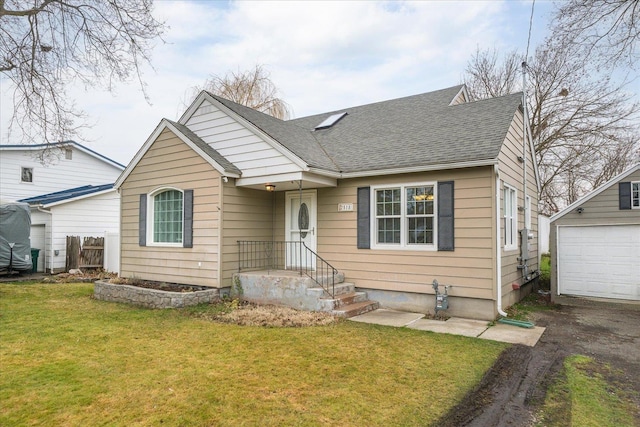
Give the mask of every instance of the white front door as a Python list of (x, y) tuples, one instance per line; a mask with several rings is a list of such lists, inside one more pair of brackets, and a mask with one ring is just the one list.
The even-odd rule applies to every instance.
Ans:
[(300, 267), (311, 269), (315, 269), (315, 256), (311, 256), (300, 244), (302, 242), (315, 253), (317, 249), (316, 244), (317, 212), (317, 194), (316, 190), (305, 190), (303, 191), (294, 191), (286, 193), (286, 219), (285, 223), (286, 231), (286, 240), (293, 243), (287, 243), (287, 266), (291, 268)]

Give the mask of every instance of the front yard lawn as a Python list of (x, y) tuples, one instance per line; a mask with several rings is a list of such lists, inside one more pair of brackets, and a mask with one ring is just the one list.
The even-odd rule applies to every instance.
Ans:
[(0, 284), (0, 426), (37, 425), (93, 426), (104, 425), (274, 426), (289, 425), (338, 425), (342, 426), (431, 425), (477, 383), (506, 345), (491, 341), (343, 321), (331, 325), (299, 328), (274, 328), (220, 324), (194, 315), (192, 310), (151, 310), (92, 300), (93, 284)]

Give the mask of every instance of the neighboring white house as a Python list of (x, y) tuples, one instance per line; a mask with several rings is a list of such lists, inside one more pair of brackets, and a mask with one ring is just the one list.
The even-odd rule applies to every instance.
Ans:
[(123, 170), (124, 166), (76, 142), (69, 141), (48, 145), (0, 145), (0, 199), (7, 201), (21, 200), (31, 205), (31, 247), (40, 249), (37, 271), (55, 272), (65, 269), (66, 253), (66, 236), (95, 237), (105, 237), (106, 233), (119, 233), (119, 219), (120, 197), (112, 185)]

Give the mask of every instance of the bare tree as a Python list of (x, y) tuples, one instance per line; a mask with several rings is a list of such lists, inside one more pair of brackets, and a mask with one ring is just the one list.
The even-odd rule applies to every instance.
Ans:
[[(526, 64), (529, 119), (536, 152), (536, 158), (541, 177), (541, 192), (542, 212), (552, 214), (627, 167), (630, 163), (637, 160), (637, 145), (640, 138), (639, 113), (640, 106), (625, 89), (624, 84), (616, 84), (606, 75), (592, 74), (583, 61), (566, 45), (558, 45), (548, 42), (536, 50), (535, 55)], [(522, 90), (522, 71), (516, 71), (523, 58), (515, 52), (508, 53), (500, 64), (495, 51), (476, 52), (469, 63), (466, 72), (470, 82), (469, 89), (473, 98), (504, 95), (517, 89)]]
[(620, 65), (625, 65), (637, 69), (640, 59), (640, 50), (638, 44), (640, 40), (640, 0), (570, 0), (558, 2), (552, 26), (553, 37), (562, 44), (569, 44), (585, 50), (586, 55), (598, 62), (600, 66), (613, 67)]
[(152, 16), (152, 0), (32, 0), (28, 2), (20, 0), (0, 0), (0, 77), (9, 79), (12, 83), (14, 108), (8, 134), (20, 130), (22, 142), (48, 143), (74, 138), (86, 124), (84, 114), (66, 95), (67, 85), (79, 81), (87, 86), (103, 85), (110, 91), (115, 81), (125, 81), (135, 76), (145, 91), (141, 73), (142, 64), (149, 62), (153, 41), (161, 37), (165, 27)]
[(223, 77), (212, 75), (203, 86), (192, 88), (188, 96), (189, 101), (182, 104), (187, 104), (194, 99), (200, 91), (205, 90), (221, 97), (270, 115), (283, 120), (289, 118), (291, 110), (288, 104), (278, 96), (277, 88), (271, 80), (270, 75), (261, 65), (256, 65), (253, 69), (243, 72), (229, 72)]
[(521, 76), (520, 65), (522, 60), (518, 55), (516, 51), (508, 52), (501, 60), (497, 49), (482, 51), (478, 48), (472, 58), (469, 62), (465, 71), (465, 83), (470, 95), (474, 100), (479, 99), (483, 99), (496, 97), (516, 92), (521, 85)]

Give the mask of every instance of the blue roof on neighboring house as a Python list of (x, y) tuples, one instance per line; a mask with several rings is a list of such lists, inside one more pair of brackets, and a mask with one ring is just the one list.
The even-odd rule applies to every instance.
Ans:
[(96, 185), (98, 186), (88, 185), (65, 190), (47, 194), (26, 198), (18, 201), (31, 204), (32, 205), (46, 205), (93, 194), (96, 193), (112, 189), (114, 184)]

